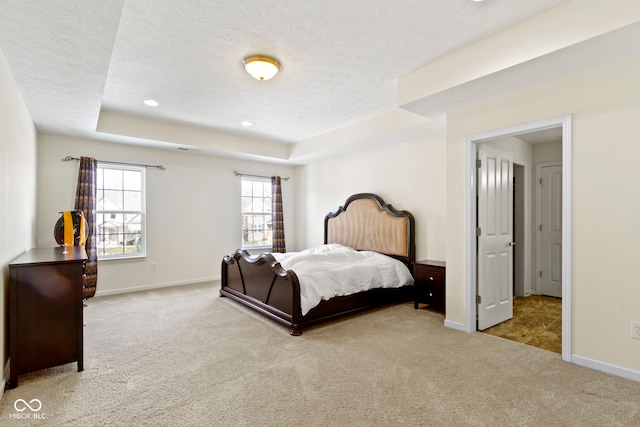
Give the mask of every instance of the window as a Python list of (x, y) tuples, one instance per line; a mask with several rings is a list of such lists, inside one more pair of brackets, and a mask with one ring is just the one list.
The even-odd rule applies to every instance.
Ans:
[(242, 217), (242, 247), (247, 249), (258, 248), (270, 248), (272, 244), (272, 217), (271, 213), (272, 205), (272, 197), (271, 180), (267, 178), (242, 177), (241, 207)]
[(97, 237), (97, 251), (99, 259), (138, 257), (145, 256), (145, 169), (142, 167), (114, 165), (106, 163), (98, 163), (97, 170), (97, 200), (96, 215)]

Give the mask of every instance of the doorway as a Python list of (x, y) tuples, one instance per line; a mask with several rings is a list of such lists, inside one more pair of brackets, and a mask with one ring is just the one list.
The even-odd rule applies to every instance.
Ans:
[(556, 128), (561, 128), (562, 136), (562, 162), (565, 166), (562, 171), (562, 297), (561, 305), (562, 309), (561, 319), (562, 335), (562, 359), (571, 362), (571, 261), (572, 257), (571, 236), (571, 115), (505, 128), (465, 137), (465, 145), (467, 164), (466, 196), (468, 203), (466, 234), (467, 265), (465, 278), (467, 291), (467, 300), (466, 327), (469, 332), (477, 331), (478, 305), (477, 307), (478, 295), (476, 287), (478, 269), (476, 231), (476, 218), (477, 204), (476, 195), (478, 183), (475, 178), (477, 154), (477, 148), (481, 143), (500, 138), (519, 135)]
[[(562, 180), (557, 176), (561, 169), (561, 127), (547, 131), (531, 133), (483, 143), (478, 148), (482, 153), (485, 144), (501, 148), (510, 153), (514, 161), (512, 167), (512, 233), (509, 240), (513, 239), (512, 296), (510, 318), (487, 328), (481, 327), (479, 310), (478, 329), (488, 334), (561, 354), (562, 321), (561, 294), (555, 295), (555, 287), (550, 291), (543, 285), (551, 283), (557, 287), (557, 291), (561, 292), (561, 279), (557, 277), (561, 270), (558, 257), (556, 263), (552, 262), (557, 248), (561, 247), (559, 241), (551, 242), (549, 238), (541, 239), (541, 235), (552, 236), (560, 230), (561, 194), (558, 187)], [(479, 269), (483, 266), (479, 256)], [(487, 203), (479, 202), (479, 208)], [(479, 177), (479, 187), (483, 185)]]

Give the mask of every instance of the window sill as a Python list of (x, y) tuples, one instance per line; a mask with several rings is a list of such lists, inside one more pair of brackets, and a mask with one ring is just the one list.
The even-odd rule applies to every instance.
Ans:
[(134, 254), (130, 255), (120, 255), (105, 257), (98, 257), (98, 261), (102, 262), (103, 261), (119, 261), (126, 260), (141, 259), (146, 258), (146, 254)]

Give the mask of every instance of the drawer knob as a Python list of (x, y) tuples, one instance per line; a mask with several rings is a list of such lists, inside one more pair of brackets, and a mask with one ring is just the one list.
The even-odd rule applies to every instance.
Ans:
[(429, 278), (432, 282), (434, 280), (433, 276), (429, 276)]

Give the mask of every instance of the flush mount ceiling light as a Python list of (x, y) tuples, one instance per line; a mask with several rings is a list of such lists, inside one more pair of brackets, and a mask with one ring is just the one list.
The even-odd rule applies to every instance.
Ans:
[(264, 56), (251, 56), (244, 59), (243, 62), (246, 71), (254, 78), (261, 81), (267, 80), (276, 75), (279, 70), (280, 64), (276, 59)]
[(145, 104), (145, 105), (153, 107), (156, 107), (160, 104), (155, 100), (151, 99), (147, 99), (142, 102)]

